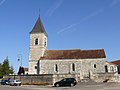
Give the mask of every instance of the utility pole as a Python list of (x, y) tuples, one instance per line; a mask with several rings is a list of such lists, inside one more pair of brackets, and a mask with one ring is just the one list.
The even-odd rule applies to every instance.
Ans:
[(21, 81), (21, 77), (22, 67), (22, 55), (20, 54), (18, 54), (18, 62), (20, 62), (20, 79)]

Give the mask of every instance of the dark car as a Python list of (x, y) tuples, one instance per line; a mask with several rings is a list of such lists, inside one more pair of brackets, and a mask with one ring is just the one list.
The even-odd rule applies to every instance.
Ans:
[(1, 85), (9, 85), (10, 81), (8, 80), (1, 80)]
[(55, 87), (64, 86), (71, 86), (71, 87), (76, 85), (77, 84), (77, 80), (76, 82), (75, 78), (66, 78), (62, 79), (62, 80), (55, 83), (54, 85)]

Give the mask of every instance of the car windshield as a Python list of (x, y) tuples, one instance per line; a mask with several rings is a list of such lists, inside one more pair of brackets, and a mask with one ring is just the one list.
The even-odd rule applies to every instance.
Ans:
[(62, 79), (61, 81), (66, 81), (66, 79)]

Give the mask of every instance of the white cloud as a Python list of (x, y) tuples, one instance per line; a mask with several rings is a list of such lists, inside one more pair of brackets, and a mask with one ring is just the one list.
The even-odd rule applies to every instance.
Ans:
[(70, 25), (62, 29), (57, 32), (59, 34), (72, 28), (76, 25), (78, 24), (73, 24), (71, 25)]
[(113, 0), (111, 5), (110, 6), (112, 7), (118, 4), (119, 2), (120, 4), (120, 0)]
[(0, 3), (0, 7), (5, 1), (7, 0), (2, 0)]
[(80, 20), (79, 22), (68, 26), (62, 29), (57, 32), (59, 34), (64, 32), (65, 31), (72, 30), (70, 29), (81, 23), (99, 14), (103, 12), (104, 12), (104, 8), (102, 8), (89, 14), (85, 17)]
[(87, 16), (82, 19), (82, 21), (84, 21), (88, 19), (97, 15), (103, 12), (104, 12), (104, 8), (100, 8), (100, 9), (91, 13)]
[(56, 0), (56, 1), (50, 9), (48, 10), (47, 15), (50, 16), (62, 5), (63, 1), (64, 0)]
[(93, 17), (98, 15), (111, 7), (112, 7), (120, 3), (120, 0), (112, 0), (112, 4), (111, 2), (110, 7), (106, 8), (101, 8), (96, 11), (93, 12), (89, 14), (80, 20), (78, 23), (70, 25), (62, 29), (57, 32), (59, 34), (64, 32), (65, 31), (72, 30), (72, 28), (81, 23)]

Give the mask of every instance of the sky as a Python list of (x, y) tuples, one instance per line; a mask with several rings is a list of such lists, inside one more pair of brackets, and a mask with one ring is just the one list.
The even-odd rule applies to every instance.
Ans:
[[(119, 37), (120, 33), (120, 0), (0, 0), (0, 42), (1, 40), (0, 47), (0, 63), (2, 63), (4, 59), (8, 56), (9, 61), (12, 66), (14, 67), (16, 73), (21, 63), (22, 62), (22, 66), (27, 67), (28, 67), (29, 51), (30, 36), (29, 33), (32, 29), (38, 17), (40, 16), (45, 29), (48, 35), (48, 49), (52, 50), (71, 49), (91, 50), (98, 49), (104, 49), (106, 54), (106, 58), (108, 62), (109, 61), (120, 60), (120, 41)], [(18, 58), (20, 58), (21, 62), (18, 62)]]

